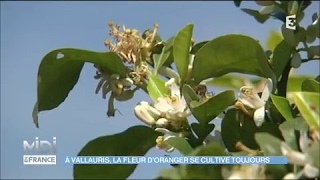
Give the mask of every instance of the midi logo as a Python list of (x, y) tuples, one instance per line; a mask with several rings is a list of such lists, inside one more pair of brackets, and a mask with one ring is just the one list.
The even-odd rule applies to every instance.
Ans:
[(55, 165), (56, 163), (56, 137), (53, 137), (52, 141), (51, 142), (46, 140), (40, 140), (39, 137), (35, 137), (35, 139), (33, 142), (29, 142), (26, 140), (23, 141), (23, 147), (24, 151), (23, 160), (23, 164), (28, 165)]

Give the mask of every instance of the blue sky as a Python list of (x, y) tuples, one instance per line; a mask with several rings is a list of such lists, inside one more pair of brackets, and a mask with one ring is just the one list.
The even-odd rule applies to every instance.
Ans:
[[(131, 126), (141, 124), (133, 115), (133, 106), (141, 100), (151, 100), (146, 94), (140, 93), (129, 102), (116, 104), (123, 115), (118, 114), (113, 118), (106, 118), (107, 101), (102, 99), (100, 95), (95, 95), (94, 91), (98, 81), (93, 79), (95, 71), (91, 64), (85, 66), (83, 70), (79, 81), (64, 103), (57, 108), (40, 114), (40, 129), (36, 129), (32, 121), (31, 113), (36, 97), (36, 77), (39, 63), (44, 55), (53, 49), (61, 47), (75, 47), (101, 51), (107, 50), (103, 44), (108, 32), (107, 21), (112, 20), (117, 23), (124, 24), (128, 27), (143, 30), (151, 27), (156, 22), (160, 25), (159, 32), (163, 38), (169, 38), (187, 23), (195, 23), (194, 37), (197, 42), (225, 34), (232, 33), (246, 34), (256, 38), (264, 45), (265, 39), (270, 29), (279, 29), (281, 21), (270, 20), (264, 24), (259, 24), (251, 17), (234, 6), (233, 2), (81, 2), (1, 2), (1, 179), (12, 178), (72, 178), (72, 167), (61, 164), (54, 166), (22, 166), (22, 159), (23, 151), (22, 140), (33, 140), (35, 136), (45, 139), (52, 139), (53, 135), (57, 137), (57, 143), (58, 155), (76, 155), (83, 146), (90, 140), (99, 136), (121, 132)], [(169, 165), (139, 165), (130, 178), (152, 178), (156, 176), (160, 168), (169, 167)], [(298, 73), (317, 75), (319, 71), (319, 62), (312, 62), (299, 68)], [(319, 2), (314, 2), (307, 10), (304, 25), (311, 23), (311, 14), (318, 11)], [(254, 2), (244, 2), (241, 7), (259, 8)], [(164, 153), (154, 148), (146, 155), (163, 155)]]

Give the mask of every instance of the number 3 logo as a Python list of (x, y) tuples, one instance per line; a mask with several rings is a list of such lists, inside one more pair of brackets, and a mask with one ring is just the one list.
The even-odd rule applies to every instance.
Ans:
[(296, 15), (289, 15), (291, 16), (287, 16), (286, 19), (286, 27), (287, 29), (296, 30)]

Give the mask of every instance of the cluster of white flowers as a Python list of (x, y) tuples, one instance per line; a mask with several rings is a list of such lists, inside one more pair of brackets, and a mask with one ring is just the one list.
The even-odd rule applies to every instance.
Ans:
[[(255, 88), (251, 86), (244, 86), (240, 88), (240, 91), (238, 95), (238, 100), (235, 104), (236, 108), (240, 109), (248, 115), (254, 117), (252, 117), (255, 123), (258, 127), (262, 125), (265, 120), (265, 113), (266, 111), (265, 106), (266, 102), (269, 98), (273, 87), (272, 81), (269, 77), (262, 92), (261, 98), (258, 94)], [(251, 110), (249, 109), (254, 110), (253, 115), (248, 111)]]
[(289, 164), (290, 163), (294, 165), (303, 166), (303, 168), (300, 172), (296, 173), (289, 173), (282, 179), (299, 179), (303, 175), (308, 178), (315, 178), (319, 176), (320, 172), (319, 167), (315, 167), (314, 161), (318, 161), (320, 159), (312, 159), (315, 158), (307, 154), (308, 149), (309, 150), (311, 142), (314, 141), (318, 141), (313, 143), (319, 143), (320, 136), (319, 131), (314, 131), (313, 134), (313, 140), (309, 139), (307, 131), (300, 131), (299, 145), (302, 152), (296, 151), (294, 150), (288, 145), (284, 142), (281, 143), (281, 150), (283, 154), (284, 155), (288, 157)]
[(170, 90), (170, 95), (165, 97), (158, 98), (156, 102), (152, 104), (144, 101), (140, 102), (134, 109), (135, 114), (138, 119), (147, 124), (156, 127), (155, 131), (161, 132), (165, 134), (165, 136), (161, 136), (157, 138), (156, 143), (157, 141), (157, 148), (164, 149), (169, 152), (173, 151), (175, 149), (164, 143), (164, 141), (173, 136), (183, 137), (183, 134), (170, 131), (170, 129), (179, 129), (183, 127), (187, 122), (187, 117), (191, 115), (191, 111), (189, 109), (185, 100), (180, 91), (179, 87), (176, 83), (176, 79), (172, 78), (167, 82), (165, 83), (165, 87)]

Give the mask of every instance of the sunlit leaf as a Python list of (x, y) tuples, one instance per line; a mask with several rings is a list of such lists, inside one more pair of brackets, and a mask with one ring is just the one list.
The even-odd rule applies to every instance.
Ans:
[(168, 94), (168, 90), (165, 86), (165, 81), (158, 76), (150, 73), (148, 77), (147, 88), (147, 90), (151, 98), (156, 102), (159, 97), (163, 97)]
[[(179, 169), (180, 169), (180, 174), (182, 175), (182, 179), (220, 179), (222, 178), (221, 171), (222, 165), (214, 164), (182, 164)], [(190, 154), (192, 156), (225, 156), (227, 155), (221, 145), (217, 143), (209, 143), (209, 144), (199, 147)]]
[(205, 44), (209, 42), (210, 41), (204, 41), (199, 43), (198, 43), (193, 46), (190, 52), (190, 54), (196, 54), (200, 48), (202, 48)]
[(164, 49), (166, 48), (164, 47), (161, 53), (162, 54), (154, 54), (153, 57), (154, 62), (155, 74), (157, 74), (158, 70), (166, 61), (170, 55), (170, 51), (165, 51)]
[[(265, 156), (281, 156), (282, 154), (280, 147), (281, 140), (273, 136), (268, 133), (256, 133), (255, 136), (255, 138), (259, 145)], [(279, 179), (281, 179), (286, 175), (287, 171), (286, 166), (282, 164), (278, 164), (276, 165), (267, 165), (267, 168), (269, 168), (274, 178)]]
[[(82, 149), (77, 156), (144, 156), (151, 148), (155, 146), (155, 139), (161, 134), (156, 132), (152, 129), (148, 127), (144, 126), (135, 126), (129, 128), (123, 132), (117, 134), (104, 136), (99, 137), (88, 142)], [(74, 179), (126, 179), (132, 174), (135, 169), (137, 165), (135, 164), (129, 164), (125, 165), (119, 164), (74, 164), (73, 175)]]
[(266, 44), (267, 48), (273, 52), (276, 47), (283, 39), (281, 32), (275, 30), (271, 30), (269, 33), (269, 36), (267, 37)]
[(179, 137), (172, 137), (168, 139), (165, 142), (171, 146), (176, 148), (181, 154), (185, 155), (190, 154), (193, 150), (193, 149), (185, 138)]
[(268, 15), (264, 15), (259, 13), (259, 11), (245, 8), (242, 8), (241, 10), (250, 15), (254, 17), (256, 21), (260, 22), (258, 23), (263, 23), (268, 20), (270, 16)]
[(230, 35), (221, 36), (207, 43), (196, 53), (195, 58), (193, 65), (193, 77), (196, 82), (200, 82), (205, 79), (213, 77), (217, 77), (233, 72), (256, 75), (263, 77), (273, 77), (274, 75), (269, 65), (267, 57), (264, 51), (258, 42), (258, 41), (248, 36), (235, 34), (228, 34)]
[(306, 120), (310, 127), (317, 127), (320, 125), (319, 120), (320, 122), (320, 103), (319, 98), (320, 100), (320, 95), (319, 93), (309, 92), (295, 92), (293, 95), (293, 97), (294, 101), (298, 108), (303, 118)]
[(314, 141), (311, 146), (308, 150), (307, 154), (311, 156), (309, 157), (312, 157), (314, 161), (313, 160), (313, 164), (317, 167), (320, 168), (320, 154), (319, 156), (320, 149), (320, 145), (319, 141)]
[(37, 102), (34, 109), (33, 115), (35, 124), (38, 128), (38, 113), (47, 110), (51, 110), (59, 106), (67, 97), (69, 93), (73, 88), (77, 82), (84, 63), (88, 62), (96, 65), (100, 68), (111, 73), (119, 74), (120, 76), (125, 77), (127, 71), (122, 61), (118, 55), (112, 52), (96, 52), (87, 50), (70, 48), (63, 48), (54, 50), (45, 55), (40, 64), (38, 72)]
[(301, 91), (314, 92), (320, 93), (320, 83), (317, 81), (313, 79), (308, 79), (304, 81), (303, 82), (301, 86)]
[(193, 24), (188, 24), (178, 32), (174, 39), (173, 46), (173, 53), (174, 61), (176, 65), (178, 72), (182, 81), (183, 82), (187, 75), (189, 62), (189, 55), (190, 51), (192, 34), (193, 30)]
[(221, 123), (221, 133), (223, 141), (226, 147), (229, 151), (234, 152), (238, 151), (235, 146), (238, 141), (241, 141), (241, 131), (240, 124), (237, 120), (237, 110), (235, 109), (231, 109), (227, 111)]
[(273, 70), (276, 75), (277, 78), (279, 78), (284, 70), (288, 62), (290, 61), (291, 55), (294, 52), (294, 48), (289, 45), (288, 44), (285, 40), (283, 40), (278, 44), (274, 50), (272, 60), (272, 66)]
[(295, 126), (295, 122), (293, 122), (293, 120), (291, 121), (287, 121), (283, 123), (279, 126), (279, 128), (281, 131), (286, 143), (293, 149), (296, 150), (298, 150), (297, 139), (296, 140), (295, 129), (296, 129)]
[(201, 143), (211, 132), (212, 132), (215, 127), (215, 125), (213, 124), (204, 124), (192, 123), (191, 126), (193, 131), (194, 131), (198, 138)]
[(234, 103), (236, 99), (234, 93), (235, 92), (231, 90), (227, 90), (216, 95), (203, 102), (199, 101), (192, 101), (190, 104), (190, 108), (193, 114), (200, 124), (207, 124), (221, 113), (228, 107), (234, 104)]
[(292, 109), (289, 102), (286, 98), (274, 95), (271, 95), (271, 98), (273, 103), (276, 107), (278, 110), (287, 121), (289, 121), (293, 119)]

